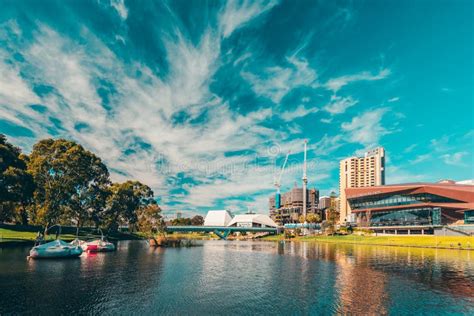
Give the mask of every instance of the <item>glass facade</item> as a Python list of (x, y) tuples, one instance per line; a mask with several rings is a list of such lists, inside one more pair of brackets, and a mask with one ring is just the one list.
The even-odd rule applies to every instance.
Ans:
[(409, 194), (387, 195), (385, 196), (381, 195), (365, 197), (351, 199), (349, 202), (352, 210), (363, 209), (379, 208), (383, 207), (403, 205), (409, 205), (432, 202), (435, 203), (450, 203), (461, 202), (456, 200), (432, 194), (426, 193), (421, 193), (419, 194)]
[(441, 225), (441, 208), (428, 208), (420, 208), (401, 210), (386, 212), (382, 211), (374, 212), (366, 212), (357, 214), (357, 222), (363, 226), (369, 227), (392, 226), (434, 226)]
[(464, 211), (464, 223), (467, 224), (474, 224), (474, 210)]

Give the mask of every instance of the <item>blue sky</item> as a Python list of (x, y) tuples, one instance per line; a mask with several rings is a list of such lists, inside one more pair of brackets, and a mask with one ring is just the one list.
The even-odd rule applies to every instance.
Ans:
[(273, 179), (287, 151), (291, 150), (290, 163), (282, 181), (283, 190), (301, 183), (303, 141), (308, 138), (309, 184), (325, 194), (338, 189), (338, 160), (377, 146), (385, 147), (387, 154), (387, 183), (438, 181), (444, 178), (462, 180), (474, 178), (473, 48), (472, 1), (230, 1), (133, 1), (111, 0), (69, 1), (0, 1), (0, 132), (28, 153), (37, 140), (47, 137), (63, 137), (77, 141), (96, 153), (107, 163), (113, 180), (137, 179), (151, 186), (166, 212), (204, 213), (208, 209), (228, 208), (238, 213), (249, 209), (265, 213), (268, 208), (268, 196), (274, 192)]

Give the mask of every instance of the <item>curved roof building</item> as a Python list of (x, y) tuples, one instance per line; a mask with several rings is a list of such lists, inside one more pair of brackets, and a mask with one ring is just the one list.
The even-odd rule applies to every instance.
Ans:
[(389, 185), (359, 188), (347, 188), (345, 191), (352, 213), (356, 214), (356, 221), (359, 226), (376, 227), (399, 226), (437, 226), (455, 224), (471, 224), (471, 220), (474, 215), (474, 186), (469, 184), (443, 183), (420, 183)]
[(279, 226), (267, 215), (261, 214), (242, 214), (240, 215), (236, 215), (228, 225), (228, 226), (245, 227), (275, 227)]

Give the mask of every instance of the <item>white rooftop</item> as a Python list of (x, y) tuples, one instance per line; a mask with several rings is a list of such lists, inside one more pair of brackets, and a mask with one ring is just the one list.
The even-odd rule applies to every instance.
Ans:
[(277, 227), (277, 225), (268, 215), (262, 214), (243, 214), (239, 215), (236, 215), (228, 225), (229, 226), (243, 224), (254, 224), (252, 223), (263, 225), (261, 226), (273, 227)]
[(228, 225), (232, 219), (232, 217), (229, 212), (230, 211), (224, 210), (211, 210), (213, 211), (208, 211), (204, 221), (204, 226), (228, 226)]

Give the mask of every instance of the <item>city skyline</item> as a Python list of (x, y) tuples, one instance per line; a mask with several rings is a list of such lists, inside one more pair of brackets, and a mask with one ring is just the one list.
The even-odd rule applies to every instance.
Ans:
[(100, 156), (108, 166), (114, 182), (130, 178), (141, 181), (153, 188), (160, 204), (169, 215), (179, 211), (204, 214), (210, 209), (253, 210), (267, 213), (269, 196), (274, 192), (273, 179), (287, 152), (291, 150), (288, 169), (283, 176), (282, 192), (292, 188), (295, 181), (301, 186), (303, 140), (308, 139), (308, 187), (320, 189), (321, 197), (339, 189), (339, 161), (380, 146), (386, 149), (386, 184), (447, 179), (463, 180), (474, 178), (473, 77), (473, 46), (464, 44), (474, 35), (470, 11), (461, 0), (450, 5), (398, 2), (338, 4), (278, 1), (214, 3), (206, 7), (200, 2), (137, 2), (113, 0), (73, 2), (31, 1), (5, 3), (0, 18), (0, 132), (5, 133), (10, 141), (29, 153), (34, 142), (47, 137), (72, 139)]

